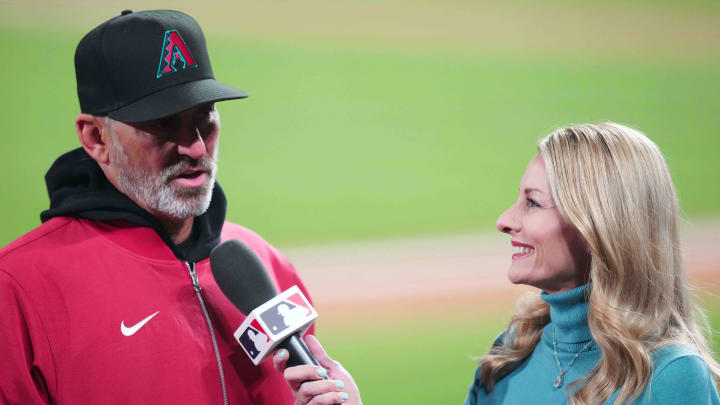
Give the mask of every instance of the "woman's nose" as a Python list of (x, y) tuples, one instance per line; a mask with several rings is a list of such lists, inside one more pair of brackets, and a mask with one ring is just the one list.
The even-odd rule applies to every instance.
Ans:
[(519, 232), (520, 228), (520, 221), (516, 218), (515, 212), (516, 204), (513, 204), (499, 216), (496, 222), (496, 226), (499, 231), (505, 233), (509, 234)]

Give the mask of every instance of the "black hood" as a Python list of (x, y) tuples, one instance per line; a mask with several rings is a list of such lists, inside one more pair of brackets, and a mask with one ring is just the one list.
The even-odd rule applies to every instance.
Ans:
[(188, 240), (178, 245), (174, 244), (160, 224), (153, 216), (115, 188), (107, 179), (97, 163), (80, 147), (60, 156), (53, 164), (45, 175), (46, 184), (50, 200), (50, 208), (40, 214), (42, 223), (59, 216), (82, 218), (97, 221), (108, 221), (123, 220), (140, 226), (153, 228), (162, 238), (180, 260), (195, 262), (208, 257), (210, 252), (220, 241), (220, 236), (226, 213), (227, 201), (219, 183), (215, 183), (209, 208), (205, 213), (195, 219), (192, 233)]

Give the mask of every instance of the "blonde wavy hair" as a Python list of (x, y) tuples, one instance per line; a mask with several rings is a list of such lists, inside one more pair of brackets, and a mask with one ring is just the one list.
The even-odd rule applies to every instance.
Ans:
[[(585, 124), (558, 129), (539, 142), (538, 149), (544, 160), (554, 201), (564, 219), (578, 230), (592, 253), (589, 277), (592, 287), (589, 298), (588, 321), (591, 333), (602, 353), (600, 360), (586, 376), (567, 387), (572, 405), (603, 403), (620, 388), (617, 404), (629, 403), (642, 394), (653, 373), (652, 351), (671, 344), (681, 344), (694, 348), (707, 364), (717, 384), (720, 379), (720, 368), (714, 358), (703, 333), (711, 332), (706, 317), (692, 301), (685, 280), (678, 231), (678, 203), (672, 180), (663, 157), (657, 146), (640, 132), (619, 124), (608, 122), (595, 125)], [(539, 292), (521, 299), (506, 331), (503, 343), (492, 348), (488, 354), (479, 359), (484, 387), (490, 392), (505, 370), (522, 361), (531, 354), (540, 339), (543, 327), (550, 321), (548, 304), (541, 300)]]

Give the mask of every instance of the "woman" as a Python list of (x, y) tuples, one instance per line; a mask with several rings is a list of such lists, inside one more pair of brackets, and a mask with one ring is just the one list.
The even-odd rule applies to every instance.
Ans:
[[(656, 145), (638, 131), (612, 122), (595, 125), (577, 125), (557, 130), (542, 140), (522, 179), (518, 199), (497, 221), (498, 230), (509, 235), (516, 250), (507, 275), (512, 283), (535, 286), (541, 291), (522, 298), (508, 327), (496, 341), (489, 353), (479, 359), (479, 366), (465, 404), (651, 404), (720, 404), (716, 388), (720, 370), (698, 325), (708, 328), (706, 319), (690, 299), (684, 278), (678, 234), (678, 204), (672, 181), (663, 158)], [(297, 384), (308, 379), (309, 370), (294, 368), (286, 370), (286, 380), (299, 390), (298, 403), (323, 403), (319, 392), (309, 395)], [(347, 378), (340, 371), (336, 378)]]

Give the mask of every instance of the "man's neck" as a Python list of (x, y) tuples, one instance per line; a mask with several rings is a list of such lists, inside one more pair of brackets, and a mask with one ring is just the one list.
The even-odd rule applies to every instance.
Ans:
[(194, 217), (179, 220), (175, 219), (170, 219), (166, 217), (156, 217), (156, 218), (173, 242), (177, 245), (188, 239), (192, 231), (194, 221)]

